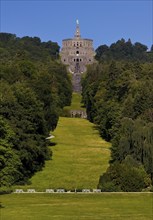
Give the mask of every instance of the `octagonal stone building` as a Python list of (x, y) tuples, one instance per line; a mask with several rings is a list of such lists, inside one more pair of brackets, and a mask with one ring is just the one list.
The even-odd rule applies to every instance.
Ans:
[(60, 53), (62, 62), (63, 63), (67, 65), (68, 65), (68, 70), (73, 74), (81, 73), (79, 74), (81, 74), (86, 71), (86, 65), (91, 64), (94, 62), (94, 58), (95, 52), (93, 46), (93, 40), (89, 39), (85, 39), (81, 38), (80, 29), (78, 20), (77, 19), (76, 25), (76, 29), (75, 33), (74, 38), (70, 39), (64, 39), (62, 42), (62, 48)]

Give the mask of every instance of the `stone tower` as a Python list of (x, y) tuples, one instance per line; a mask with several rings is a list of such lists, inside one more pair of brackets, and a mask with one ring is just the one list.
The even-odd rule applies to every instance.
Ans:
[(85, 39), (81, 38), (79, 22), (77, 19), (76, 24), (76, 29), (75, 33), (74, 38), (70, 39), (64, 39), (62, 42), (62, 48), (60, 53), (62, 62), (67, 65), (68, 65), (68, 69), (73, 75), (72, 79), (73, 87), (74, 91), (80, 91), (81, 89), (80, 84), (81, 74), (85, 72), (86, 70), (86, 65), (91, 64), (94, 62), (94, 56), (95, 54), (93, 46), (93, 40), (89, 39)]

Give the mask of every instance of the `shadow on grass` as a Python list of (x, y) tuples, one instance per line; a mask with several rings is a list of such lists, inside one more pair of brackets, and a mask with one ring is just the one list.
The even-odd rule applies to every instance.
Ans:
[(4, 204), (3, 206), (1, 202), (0, 204), (0, 209), (3, 208), (5, 208)]
[(111, 141), (111, 137), (106, 134), (107, 135), (102, 134), (100, 130), (100, 126), (99, 125), (95, 125), (94, 123), (93, 127), (93, 131), (94, 130), (98, 131), (100, 137), (106, 141), (106, 142), (110, 142)]
[(93, 129), (99, 131), (99, 126), (94, 124), (93, 127)]
[(57, 143), (55, 142), (51, 142), (49, 145), (49, 147), (52, 147), (57, 145)]

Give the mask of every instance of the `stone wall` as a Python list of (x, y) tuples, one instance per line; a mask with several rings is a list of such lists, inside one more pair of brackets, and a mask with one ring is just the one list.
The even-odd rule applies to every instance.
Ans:
[(71, 117), (74, 118), (85, 118), (86, 120), (87, 116), (86, 111), (80, 110), (71, 110), (70, 113)]

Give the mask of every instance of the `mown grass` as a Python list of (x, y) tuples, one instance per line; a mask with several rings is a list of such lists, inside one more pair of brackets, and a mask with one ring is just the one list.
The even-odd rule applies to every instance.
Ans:
[(77, 93), (73, 93), (72, 95), (72, 99), (71, 106), (68, 106), (64, 107), (64, 110), (85, 110), (85, 108), (84, 108), (82, 103), (81, 105), (81, 101), (82, 97), (81, 94)]
[[(70, 194), (60, 194), (34, 193), (32, 194), (17, 194), (1, 195), (2, 209), (1, 207), (0, 214), (1, 220), (64, 220), (103, 220), (128, 220), (153, 220), (153, 194), (149, 193), (112, 193), (90, 194), (80, 194), (76, 193)], [(25, 190), (32, 187), (38, 191), (43, 191), (48, 188), (63, 188), (67, 189), (84, 188), (96, 188), (98, 183), (99, 177), (107, 168), (110, 155), (110, 144), (101, 139), (93, 124), (84, 119), (74, 118), (65, 118), (61, 117), (59, 121), (58, 126), (54, 133), (56, 139), (51, 139), (57, 144), (52, 147), (53, 155), (52, 160), (46, 162), (46, 165), (42, 171), (35, 174), (35, 176), (31, 179), (32, 184), (28, 186), (16, 186), (13, 188), (22, 188)], [(73, 96), (72, 109), (78, 109), (80, 97), (78, 94)]]
[(133, 193), (132, 194), (124, 193), (116, 194), (118, 193), (86, 194), (47, 194), (17, 194), (5, 195), (1, 196), (1, 200), (4, 207), (1, 210), (1, 220), (64, 220), (115, 220), (153, 220), (153, 194)]
[(57, 128), (53, 134), (56, 138), (51, 140), (57, 144), (51, 148), (53, 152), (52, 160), (46, 161), (46, 165), (42, 171), (38, 172), (33, 176), (31, 180), (32, 184), (27, 186), (15, 187), (24, 189), (31, 188), (41, 191), (47, 188), (54, 188), (52, 189), (61, 188), (68, 189), (97, 188), (99, 177), (103, 172), (105, 172), (108, 166), (108, 162), (110, 157), (110, 144), (101, 139), (98, 133), (93, 124), (88, 121), (84, 119), (74, 118), (67, 118), (61, 117), (58, 124)]

